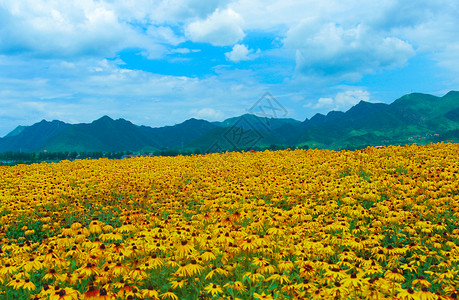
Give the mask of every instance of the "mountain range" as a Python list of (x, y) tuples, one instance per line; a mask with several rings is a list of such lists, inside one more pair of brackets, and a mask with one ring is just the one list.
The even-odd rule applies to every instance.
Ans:
[(74, 151), (79, 152), (111, 152), (120, 151), (151, 152), (172, 149), (180, 151), (185, 150), (211, 152), (266, 148), (275, 146), (282, 147), (314, 147), (331, 149), (346, 148), (361, 148), (369, 145), (376, 146), (395, 144), (426, 143), (447, 140), (459, 141), (459, 91), (452, 91), (441, 97), (418, 93), (411, 93), (396, 100), (391, 104), (360, 102), (345, 112), (332, 111), (327, 114), (316, 114), (312, 118), (301, 121), (288, 118), (277, 118), (254, 114), (246, 114), (219, 122), (212, 122), (192, 118), (176, 125), (155, 128), (136, 125), (124, 119), (114, 120), (106, 115), (90, 123), (70, 124), (59, 121), (42, 121), (30, 126), (19, 126), (0, 140), (0, 152), (12, 151), (35, 152), (46, 150), (50, 152)]

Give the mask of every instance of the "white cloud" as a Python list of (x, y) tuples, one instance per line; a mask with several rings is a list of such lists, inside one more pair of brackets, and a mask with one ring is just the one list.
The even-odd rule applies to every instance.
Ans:
[(313, 106), (314, 109), (327, 108), (332, 107), (334, 100), (331, 98), (319, 98), (319, 99), (316, 105)]
[(370, 101), (370, 92), (360, 89), (346, 90), (348, 91), (338, 92), (333, 98), (329, 97), (323, 98), (319, 98), (316, 104), (308, 104), (304, 107), (309, 107), (316, 110), (327, 111), (333, 110), (338, 111), (346, 111), (353, 106), (357, 104), (362, 100), (368, 102)]
[[(384, 75), (385, 69), (410, 66), (412, 56), (418, 55), (414, 69), (420, 64), (433, 62), (444, 69), (436, 69), (444, 81), (455, 81), (448, 86), (457, 89), (459, 71), (459, 42), (456, 35), (459, 30), (459, 8), (456, 0), (420, 0), (415, 3), (399, 0), (365, 1), (267, 0), (103, 0), (0, 0), (0, 116), (3, 120), (13, 115), (22, 117), (13, 125), (22, 124), (29, 117), (34, 120), (59, 116), (66, 120), (90, 121), (102, 114), (124, 117), (140, 123), (146, 116), (162, 125), (182, 121), (193, 113), (213, 115), (209, 108), (230, 116), (243, 112), (267, 90), (284, 94), (299, 93), (303, 99), (320, 99), (310, 104), (309, 109), (335, 109), (344, 110), (370, 94), (358, 86), (345, 88), (333, 86), (360, 80), (363, 75), (374, 72)], [(122, 51), (139, 50), (151, 59), (166, 58), (168, 63), (188, 59), (193, 60), (185, 66), (199, 66), (196, 70), (197, 78), (158, 75), (138, 70), (125, 70), (131, 66), (113, 58)], [(187, 55), (200, 49), (189, 41), (232, 47), (223, 57), (221, 48), (207, 52), (208, 47), (203, 47), (201, 54)], [(259, 57), (252, 69), (236, 70), (232, 62), (222, 67), (222, 58), (235, 62), (246, 61)], [(203, 70), (199, 59), (205, 60), (210, 70)], [(339, 88), (339, 92), (329, 97), (329, 90)], [(263, 48), (263, 57), (258, 56), (257, 47)], [(287, 107), (291, 97), (283, 97)], [(373, 95), (380, 97), (381, 93), (371, 90)], [(297, 117), (304, 118), (300, 109)], [(366, 81), (359, 86), (369, 86)], [(258, 36), (262, 42), (257, 46)]]
[[(458, 55), (459, 51), (459, 42), (457, 42), (449, 45), (445, 45), (445, 47), (441, 50), (439, 52), (436, 57), (439, 65), (444, 68), (452, 70), (458, 72), (457, 75), (459, 75), (459, 59)], [(456, 78), (457, 82), (459, 79)]]
[(172, 45), (176, 46), (177, 45), (187, 40), (183, 37), (180, 37), (176, 35), (170, 27), (164, 26), (149, 26), (147, 30), (147, 35), (153, 38), (154, 41)]
[(120, 1), (114, 1), (120, 14), (125, 15), (126, 18), (130, 18), (134, 15), (140, 15), (135, 19), (147, 19), (154, 24), (164, 24), (162, 23), (175, 24), (188, 23), (197, 19), (202, 19), (207, 17), (219, 8), (223, 9), (231, 1), (227, 0), (214, 0), (210, 1), (206, 0), (157, 0), (153, 1), (149, 0), (137, 0), (134, 2), (131, 0), (122, 0)]
[(210, 16), (204, 20), (199, 20), (191, 23), (185, 28), (186, 36), (191, 40), (195, 42), (200, 42), (211, 43), (212, 45), (219, 46), (233, 45), (242, 39), (245, 35), (245, 34), (242, 28), (243, 20), (239, 14), (231, 9), (222, 10), (218, 9)]
[[(149, 58), (161, 58), (167, 51), (167, 46), (174, 46), (185, 41), (184, 37), (177, 36), (168, 25), (148, 25), (144, 32), (142, 28), (147, 20), (151, 19), (147, 9), (142, 15), (134, 13), (129, 16), (119, 8), (127, 5), (126, 1), (103, 2), (94, 0), (72, 1), (47, 1), (43, 0), (29, 1), (24, 0), (10, 1), (0, 0), (0, 49), (0, 53), (11, 55), (24, 54), (41, 58), (77, 58), (82, 56), (103, 57), (113, 57), (117, 52), (126, 48), (140, 48)], [(140, 7), (136, 5), (137, 9), (142, 10), (149, 5), (139, 2)]]
[(172, 49), (168, 52), (172, 54), (176, 53), (183, 54), (194, 53), (201, 52), (201, 50), (199, 49), (180, 48), (175, 48), (177, 49)]
[(190, 112), (190, 114), (194, 117), (199, 119), (214, 120), (220, 120), (224, 117), (223, 113), (212, 108), (204, 107), (206, 108), (198, 109), (192, 109)]
[(42, 56), (62, 56), (88, 54), (109, 54), (122, 43), (119, 32), (124, 33), (128, 29), (119, 24), (113, 12), (94, 2), (79, 3), (69, 1), (62, 5), (56, 5), (56, 3), (41, 1), (13, 1), (2, 4), (3, 14), (7, 15), (10, 20), (1, 27), (0, 34), (1, 41), (0, 52), (12, 53), (17, 52), (27, 52)]
[[(234, 116), (243, 114), (250, 104), (263, 94), (265, 87), (250, 78), (250, 73), (233, 71), (201, 79), (182, 76), (166, 76), (138, 70), (125, 70), (115, 61), (89, 58), (62, 64), (62, 60), (37, 60), (32, 58), (14, 57), (5, 57), (0, 55), (0, 107), (5, 107), (0, 112), (0, 136), (4, 135), (19, 125), (30, 125), (43, 119), (59, 119), (66, 122), (90, 122), (104, 115), (108, 115), (114, 118), (125, 118), (137, 124), (156, 126), (172, 125), (193, 117), (219, 120), (227, 115)], [(25, 78), (23, 74), (30, 74)]]
[(346, 110), (362, 101), (370, 102), (370, 96), (369, 92), (362, 90), (349, 90), (347, 91), (338, 93), (335, 97), (334, 102), (335, 106), (335, 110), (336, 109)]
[(254, 0), (240, 0), (229, 4), (228, 7), (239, 13), (245, 21), (244, 30), (248, 32), (252, 30), (269, 32), (283, 38), (285, 43), (282, 51), (276, 51), (285, 57), (296, 59), (298, 73), (304, 75), (333, 75), (338, 81), (344, 79), (358, 81), (362, 75), (387, 68), (404, 67), (410, 58), (418, 54), (427, 53), (429, 58), (438, 61), (438, 65), (457, 75), (459, 68), (459, 57), (456, 50), (459, 43), (457, 36), (459, 29), (459, 6), (455, 0), (420, 0), (415, 2), (396, 0), (366, 1), (356, 0), (336, 0), (324, 1), (304, 0), (300, 1), (294, 0), (279, 1), (271, 0), (260, 1)]
[(365, 74), (379, 68), (403, 66), (406, 61), (415, 54), (413, 50), (430, 52), (440, 65), (455, 70), (459, 62), (459, 58), (454, 59), (459, 27), (459, 9), (455, 0), (419, 0), (414, 4), (408, 1), (392, 0), (373, 1), (349, 0), (344, 1), (334, 0), (320, 2), (309, 0), (288, 0), (284, 1), (266, 0), (218, 0), (214, 1), (198, 0), (115, 0), (103, 1), (93, 0), (69, 1), (46, 0), (0, 0), (0, 53), (12, 54), (25, 53), (41, 57), (78, 57), (82, 55), (112, 57), (119, 51), (126, 48), (141, 48), (149, 58), (160, 58), (170, 50), (170, 45), (175, 46), (187, 40), (210, 43), (219, 46), (233, 45), (245, 38), (245, 31), (262, 31), (272, 33), (284, 40), (284, 55), (295, 60), (301, 73), (332, 74)]
[(354, 27), (345, 28), (334, 23), (317, 24), (314, 19), (309, 19), (290, 29), (284, 42), (285, 47), (296, 50), (296, 59), (297, 69), (301, 74), (324, 76), (338, 76), (370, 73), (383, 68), (402, 66), (415, 54), (413, 48), (410, 44), (395, 37), (386, 37), (360, 24)]
[(249, 50), (245, 45), (241, 44), (237, 44), (233, 46), (232, 51), (225, 53), (227, 60), (238, 63), (236, 62), (251, 60), (255, 59), (259, 54), (260, 52), (259, 48), (257, 52), (253, 50)]
[(423, 12), (423, 14), (417, 18), (417, 22), (413, 22), (410, 26), (403, 26), (392, 28), (391, 31), (395, 34), (411, 42), (416, 48), (418, 53), (428, 54), (442, 67), (459, 76), (459, 56), (457, 55), (459, 47), (459, 41), (457, 38), (457, 32), (459, 32), (459, 6), (456, 1), (422, 1), (429, 3), (425, 6), (429, 9), (419, 9), (418, 13)]

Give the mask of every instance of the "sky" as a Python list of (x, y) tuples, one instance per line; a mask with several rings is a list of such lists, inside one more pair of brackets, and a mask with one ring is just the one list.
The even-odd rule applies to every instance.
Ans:
[(31, 125), (42, 120), (59, 120), (70, 123), (88, 123), (105, 115), (129, 120), (135, 124), (156, 127), (180, 123), (190, 118), (219, 121), (246, 113), (268, 92), (285, 110), (285, 117), (301, 120), (333, 110), (345, 111), (360, 101), (390, 103), (407, 93), (418, 92), (441, 96), (452, 90), (459, 90), (459, 2), (455, 0), (379, 1), (357, 0), (285, 0), (281, 1), (261, 0), (54, 0), (0, 0), (0, 136), (4, 136), (18, 125)]

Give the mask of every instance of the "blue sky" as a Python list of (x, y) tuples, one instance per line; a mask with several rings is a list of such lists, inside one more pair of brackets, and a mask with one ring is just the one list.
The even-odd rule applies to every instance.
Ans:
[(459, 5), (456, 0), (380, 1), (346, 0), (315, 1), (303, 0), (265, 1), (257, 0), (136, 0), (66, 0), (0, 0), (0, 136), (4, 136), (18, 125), (30, 125), (43, 119), (50, 120), (58, 119), (70, 123), (90, 122), (104, 115), (128, 119), (134, 123), (156, 127), (176, 124), (193, 117), (215, 121), (243, 114), (266, 92), (270, 92), (288, 112), (287, 116), (300, 120), (333, 110), (346, 110), (361, 100), (388, 103), (409, 92), (422, 92), (440, 96), (451, 90), (459, 90)]

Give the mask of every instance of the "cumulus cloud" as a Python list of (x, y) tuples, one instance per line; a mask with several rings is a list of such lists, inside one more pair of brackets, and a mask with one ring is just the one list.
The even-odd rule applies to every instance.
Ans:
[(162, 43), (169, 44), (175, 46), (186, 41), (187, 40), (183, 37), (177, 36), (171, 28), (166, 26), (149, 26), (147, 30), (147, 35), (151, 37), (154, 41)]
[[(174, 46), (185, 41), (184, 37), (177, 36), (170, 27), (163, 25), (147, 25), (147, 30), (143, 31), (144, 19), (149, 19), (149, 15), (144, 13), (140, 15), (135, 14), (130, 18), (120, 12), (119, 7), (123, 5), (123, 1), (112, 3), (92, 0), (59, 2), (39, 0), (35, 1), (0, 1), (0, 53), (9, 55), (16, 54), (25, 54), (39, 58), (77, 58), (83, 56), (92, 56), (113, 57), (117, 52), (126, 48), (135, 48), (140, 49), (151, 58), (158, 58), (167, 52), (167, 46)], [(137, 15), (138, 19), (132, 17)]]
[(33, 53), (40, 56), (61, 56), (87, 54), (110, 54), (122, 41), (119, 36), (119, 32), (125, 30), (118, 22), (113, 12), (96, 3), (84, 3), (89, 6), (69, 1), (59, 7), (54, 3), (42, 1), (13, 1), (2, 5), (3, 14), (8, 15), (9, 21), (3, 24), (0, 30), (0, 51), (7, 54), (16, 53)]
[(243, 72), (222, 78), (216, 75), (201, 79), (183, 76), (168, 76), (137, 70), (124, 69), (117, 61), (92, 58), (63, 63), (59, 60), (37, 60), (33, 58), (7, 57), (0, 55), (0, 107), (6, 108), (0, 111), (0, 136), (5, 135), (19, 125), (30, 125), (43, 119), (59, 119), (66, 122), (90, 122), (104, 115), (108, 115), (114, 118), (125, 118), (137, 124), (156, 126), (172, 125), (193, 117), (218, 120), (227, 115), (234, 116), (243, 114), (248, 104), (240, 104), (244, 102), (252, 103), (263, 94), (264, 87), (252, 80)]
[(126, 19), (130, 19), (134, 17), (137, 20), (147, 20), (153, 24), (161, 24), (165, 23), (170, 24), (175, 24), (188, 23), (197, 19), (204, 19), (213, 13), (216, 9), (225, 7), (231, 0), (214, 0), (210, 1), (206, 0), (157, 0), (153, 1), (149, 0), (136, 0), (134, 6), (132, 0), (118, 0), (113, 2), (113, 6), (117, 11), (119, 15)]
[(220, 46), (233, 45), (242, 39), (245, 35), (245, 34), (242, 28), (243, 20), (239, 14), (231, 9), (227, 9), (223, 10), (217, 9), (214, 13), (204, 20), (199, 20), (188, 24), (185, 30), (187, 38), (195, 42), (202, 42), (209, 43), (216, 46)]
[[(420, 0), (415, 3), (399, 0), (364, 1), (360, 0), (333, 0), (320, 2), (313, 0), (217, 0), (213, 1), (201, 0), (66, 0), (0, 0), (0, 86), (1, 124), (11, 115), (29, 116), (34, 120), (56, 116), (66, 120), (91, 121), (102, 113), (118, 117), (120, 111), (127, 112), (122, 116), (142, 124), (141, 115), (147, 115), (152, 120), (161, 120), (157, 125), (169, 124), (190, 117), (220, 112), (232, 116), (238, 113), (231, 111), (235, 99), (246, 99), (247, 103), (236, 109), (245, 110), (267, 90), (288, 95), (297, 93), (306, 99), (320, 99), (309, 105), (308, 109), (335, 109), (344, 110), (369, 95), (364, 89), (357, 87), (345, 89), (331, 97), (328, 90), (338, 88), (333, 84), (349, 84), (349, 79), (357, 81), (367, 74), (376, 72), (384, 75), (385, 70), (408, 66), (406, 70), (408, 75), (412, 56), (417, 56), (416, 65), (427, 64), (447, 81), (457, 80), (449, 85), (456, 90), (459, 71), (459, 42), (456, 35), (459, 30), (459, 8), (455, 0)], [(174, 71), (182, 66), (196, 68), (196, 78), (155, 74), (153, 70), (165, 70), (169, 65), (164, 68), (148, 68), (150, 72), (128, 69), (139, 68), (127, 59), (125, 66), (117, 56), (127, 52), (131, 54), (140, 52), (151, 59), (165, 59), (160, 65), (174, 64)], [(250, 69), (236, 70), (234, 63), (252, 60), (258, 58)], [(284, 105), (288, 106), (291, 96), (286, 96)], [(300, 109), (297, 117), (302, 118), (305, 114)], [(211, 45), (229, 47), (213, 49)], [(202, 47), (194, 42), (210, 44)], [(258, 47), (263, 50), (263, 56), (259, 55)], [(187, 59), (192, 60), (184, 64), (178, 63)], [(368, 86), (367, 82), (361, 82), (360, 86)], [(289, 115), (296, 109), (289, 107)], [(15, 125), (27, 123), (19, 120)]]
[(334, 102), (336, 106), (337, 109), (342, 109), (346, 110), (351, 107), (355, 105), (361, 101), (366, 101), (366, 102), (370, 101), (370, 95), (368, 91), (360, 90), (349, 90), (347, 91), (338, 93), (335, 97)]
[(256, 30), (263, 30), (276, 33), (284, 42), (283, 52), (277, 51), (295, 59), (298, 73), (305, 75), (324, 75), (358, 80), (362, 75), (386, 68), (402, 67), (416, 54), (426, 53), (440, 66), (444, 66), (457, 74), (459, 59), (454, 45), (459, 45), (457, 34), (459, 30), (459, 7), (456, 0), (422, 0), (414, 2), (397, 0), (365, 1), (355, 0), (333, 0), (320, 2), (309, 0), (302, 1), (248, 0), (241, 0), (228, 5), (245, 19), (244, 27), (245, 31)]
[(395, 37), (387, 37), (376, 32), (360, 24), (354, 27), (346, 28), (334, 23), (321, 24), (308, 20), (307, 22), (303, 22), (289, 30), (284, 41), (285, 47), (296, 50), (296, 58), (297, 70), (301, 73), (309, 75), (330, 76), (340, 76), (358, 73), (362, 74), (372, 72), (378, 69), (402, 66), (415, 54), (413, 47), (407, 42)]
[(259, 48), (256, 53), (254, 50), (249, 50), (245, 45), (241, 44), (237, 44), (233, 46), (232, 51), (225, 53), (227, 60), (234, 62), (238, 62), (243, 61), (252, 60), (256, 58), (260, 52)]
[[(314, 109), (327, 108), (332, 107), (334, 100), (331, 98), (319, 98), (318, 103), (312, 106)], [(309, 106), (310, 108), (310, 105)]]
[(220, 120), (224, 117), (223, 113), (212, 108), (206, 107), (205, 108), (197, 109), (192, 109), (190, 112), (190, 114), (194, 117), (199, 119), (214, 120)]
[(440, 1), (435, 2), (424, 0), (423, 2), (428, 9), (418, 9), (424, 15), (417, 17), (417, 22), (413, 22), (410, 26), (402, 26), (390, 29), (393, 33), (411, 42), (416, 48), (418, 53), (426, 53), (431, 57), (442, 67), (459, 75), (459, 58), (457, 50), (459, 47), (459, 41), (457, 38), (457, 32), (459, 32), (459, 7), (455, 1)]
[[(448, 66), (456, 47), (445, 46), (457, 43), (456, 34), (459, 30), (459, 9), (454, 0), (421, 0), (414, 4), (404, 1), (385, 0), (374, 2), (364, 2), (357, 0), (317, 2), (309, 0), (303, 1), (217, 0), (213, 1), (197, 0), (139, 0), (134, 3), (130, 0), (99, 1), (95, 0), (73, 1), (18, 0), (14, 1), (0, 0), (0, 53), (12, 54), (23, 53), (44, 57), (92, 55), (113, 56), (119, 51), (128, 48), (140, 48), (151, 58), (159, 58), (170, 50), (168, 45), (175, 46), (187, 40), (210, 43), (217, 46), (231, 46), (243, 40), (246, 31), (268, 31), (283, 39), (287, 55), (295, 60), (299, 73), (332, 74), (365, 74), (376, 69), (402, 66), (415, 54), (413, 49), (431, 52), (440, 65)], [(454, 61), (454, 69), (459, 59)]]
[(337, 93), (333, 98), (328, 97), (324, 98), (319, 98), (318, 103), (306, 105), (306, 107), (310, 107), (314, 109), (321, 110), (325, 110), (327, 111), (332, 110), (341, 111), (345, 111), (357, 104), (361, 101), (370, 101), (370, 92), (360, 89), (352, 89), (354, 90), (349, 90), (342, 92)]

